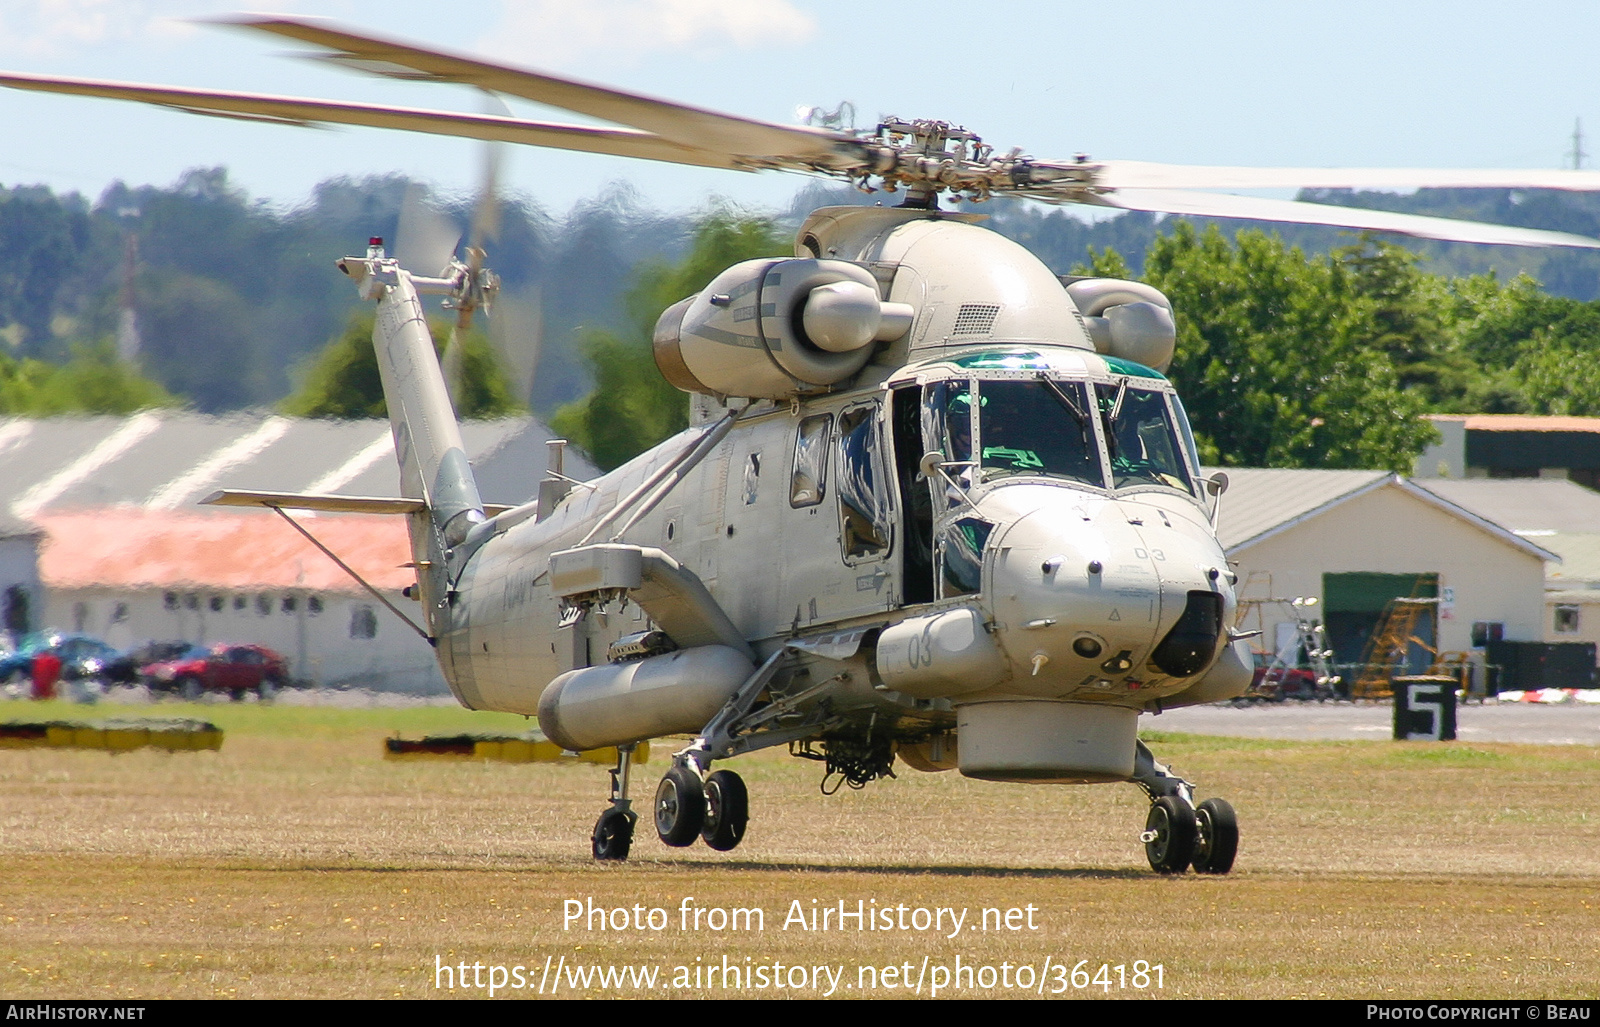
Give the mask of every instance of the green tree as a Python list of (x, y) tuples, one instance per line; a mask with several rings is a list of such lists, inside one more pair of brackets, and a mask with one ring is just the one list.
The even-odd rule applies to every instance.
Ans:
[(1275, 237), (1252, 231), (1239, 232), (1232, 244), (1214, 227), (1199, 235), (1187, 223), (1154, 242), (1145, 260), (1146, 279), (1172, 299), (1178, 326), (1177, 353), (1170, 373), (1190, 413), (1204, 461), (1239, 466), (1407, 469), (1434, 432), (1422, 418), (1425, 397), (1403, 388), (1385, 345), (1399, 350), (1403, 340), (1393, 335), (1401, 312), (1388, 288), (1399, 267), (1390, 257), (1372, 263), (1308, 257)]
[(630, 327), (624, 334), (593, 330), (582, 335), (582, 349), (595, 385), (586, 398), (560, 408), (551, 422), (553, 428), (585, 450), (600, 468), (610, 470), (687, 427), (688, 397), (667, 382), (656, 367), (650, 342), (655, 322), (664, 308), (701, 289), (726, 268), (741, 261), (785, 253), (787, 244), (771, 221), (720, 209), (706, 216), (696, 231), (690, 252), (680, 263), (652, 262), (638, 269), (625, 301)]
[(47, 416), (72, 413), (127, 414), (141, 409), (178, 406), (180, 402), (157, 383), (142, 375), (135, 367), (116, 358), (114, 345), (108, 340), (92, 343), (79, 343), (72, 348), (72, 358), (62, 366), (33, 358), (16, 359), (0, 354), (0, 413), (21, 416)]
[[(352, 316), (345, 331), (326, 346), (307, 369), (303, 386), (281, 404), (284, 412), (292, 416), (319, 417), (341, 419), (388, 417), (372, 338), (375, 316), (372, 310), (362, 310)], [(454, 399), (458, 416), (464, 419), (486, 419), (526, 412), (516, 399), (486, 337), (474, 330), (462, 335), (461, 375)], [(442, 355), (450, 330), (447, 325), (429, 324), (436, 352)]]

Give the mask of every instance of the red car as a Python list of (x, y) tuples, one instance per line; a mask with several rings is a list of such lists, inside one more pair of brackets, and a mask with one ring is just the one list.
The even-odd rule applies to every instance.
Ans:
[(175, 691), (186, 701), (196, 701), (206, 692), (228, 692), (236, 700), (241, 699), (245, 692), (253, 690), (262, 700), (271, 699), (288, 680), (286, 661), (277, 653), (261, 645), (217, 644), (203, 657), (150, 664), (140, 670), (141, 679), (153, 691)]

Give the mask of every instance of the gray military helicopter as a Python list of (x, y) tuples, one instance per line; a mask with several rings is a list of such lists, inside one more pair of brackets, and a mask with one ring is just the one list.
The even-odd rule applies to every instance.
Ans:
[(294, 124), (345, 123), (507, 141), (734, 170), (801, 170), (904, 196), (898, 207), (822, 207), (800, 226), (793, 256), (741, 262), (661, 314), (653, 339), (658, 367), (691, 398), (691, 428), (599, 479), (565, 477), (557, 449), (533, 502), (506, 510), (481, 502), (423, 315), (422, 294), (467, 314), (492, 302), (498, 283), (477, 249), (431, 278), (403, 269), (378, 240), (338, 264), (377, 310), (375, 341), (402, 476), (401, 500), (225, 491), (209, 502), (286, 510), (375, 511), (407, 516), (425, 628), (456, 698), (469, 708), (537, 715), (545, 735), (573, 751), (618, 746), (609, 800), (591, 835), (595, 858), (625, 859), (638, 818), (630, 796), (633, 746), (650, 737), (691, 734), (656, 789), (650, 815), (664, 844), (733, 850), (745, 836), (750, 801), (740, 776), (713, 764), (769, 746), (824, 763), (824, 787), (861, 787), (903, 765), (1000, 782), (1138, 784), (1152, 800), (1141, 839), (1155, 871), (1228, 873), (1238, 850), (1238, 819), (1223, 799), (1202, 800), (1137, 738), (1139, 715), (1241, 695), (1252, 674), (1235, 622), (1236, 583), (1214, 529), (1226, 476), (1202, 473), (1184, 408), (1163, 372), (1174, 354), (1174, 312), (1161, 292), (1138, 282), (1057, 276), (1023, 248), (981, 227), (982, 215), (939, 209), (939, 195), (976, 202), (999, 195), (1139, 210), (1336, 225), (1479, 243), (1600, 247), (1599, 241), (1558, 233), (1188, 190), (1199, 188), (1414, 186), (1600, 187), (1596, 173), (1254, 169), (1032, 159), (944, 122), (885, 119), (869, 132), (774, 124), (691, 107), (276, 16), (234, 23), (317, 46), (326, 59), (379, 75), (471, 85), (627, 126), (607, 128), (408, 108), (9, 74), (0, 83), (20, 88), (137, 100), (194, 112)]

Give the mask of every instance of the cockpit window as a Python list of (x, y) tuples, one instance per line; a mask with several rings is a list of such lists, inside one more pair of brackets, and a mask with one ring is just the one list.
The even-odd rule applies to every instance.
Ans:
[(1115, 385), (1099, 384), (1095, 386), (1099, 412), (1108, 442), (1114, 488), (1141, 485), (1163, 485), (1194, 493), (1192, 479), (1164, 392), (1133, 387), (1124, 381)]
[(1100, 487), (1104, 486), (1098, 446), (1090, 416), (1091, 409), (1083, 382), (1049, 380), (1042, 376), (1035, 380), (982, 380), (976, 383), (979, 400), (980, 478), (986, 482), (1008, 475), (1026, 474), (1058, 476)]

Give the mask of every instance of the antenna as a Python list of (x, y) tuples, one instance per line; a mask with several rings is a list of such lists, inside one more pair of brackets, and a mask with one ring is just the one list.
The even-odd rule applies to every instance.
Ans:
[(1566, 156), (1572, 170), (1582, 170), (1583, 162), (1588, 155), (1583, 149), (1583, 139), (1581, 127), (1581, 119), (1575, 119), (1575, 123), (1572, 138), (1572, 148)]

